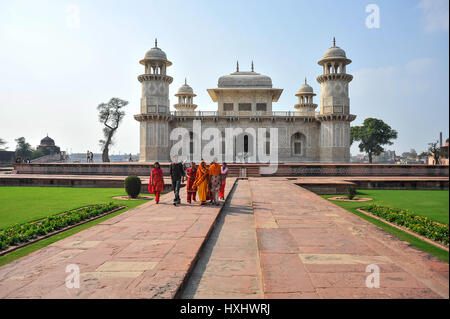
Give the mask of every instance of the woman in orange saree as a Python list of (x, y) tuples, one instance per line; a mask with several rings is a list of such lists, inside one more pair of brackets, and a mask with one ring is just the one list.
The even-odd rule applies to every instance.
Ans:
[(198, 167), (195, 180), (192, 186), (192, 190), (197, 190), (199, 201), (200, 199), (201, 205), (205, 205), (206, 203), (206, 198), (208, 191), (209, 193), (208, 184), (208, 169), (205, 162), (203, 160)]
[(218, 199), (219, 195), (219, 191), (221, 183), (221, 168), (219, 164), (217, 164), (215, 159), (214, 159), (209, 168), (210, 183), (211, 197), (211, 203), (218, 205), (219, 205), (219, 201)]
[(164, 180), (163, 179), (163, 173), (158, 162), (154, 162), (154, 168), (152, 169), (149, 184), (149, 193), (153, 193), (155, 196), (155, 201), (157, 205), (159, 203), (160, 195), (161, 191), (163, 191)]

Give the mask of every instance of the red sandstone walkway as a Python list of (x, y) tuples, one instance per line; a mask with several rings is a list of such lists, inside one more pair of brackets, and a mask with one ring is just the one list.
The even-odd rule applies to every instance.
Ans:
[[(264, 288), (265, 298), (449, 298), (449, 265), (413, 247), (406, 242), (398, 239), (357, 216), (294, 184), (277, 179), (250, 179)], [(377, 264), (380, 268), (380, 288), (367, 288), (365, 283), (368, 274), (365, 267), (370, 264)]]
[[(158, 206), (152, 201), (128, 211), (72, 236), (57, 242), (0, 268), (0, 298), (173, 298), (196, 258), (197, 254), (219, 213), (221, 206), (201, 206), (184, 204), (175, 208), (172, 204), (173, 192), (163, 196)], [(65, 281), (68, 274), (65, 267), (71, 263), (79, 266), (81, 275), (80, 288), (66, 289)], [(227, 184), (226, 193), (228, 194), (235, 180), (230, 178)], [(185, 198), (185, 188), (180, 193)]]
[[(238, 189), (231, 197), (230, 205), (224, 213), (224, 219), (200, 254), (199, 269), (195, 268), (193, 276), (195, 288), (190, 282), (184, 292), (187, 297), (216, 297), (315, 298), (449, 298), (449, 266), (426, 253), (420, 251), (360, 218), (285, 179), (275, 178), (251, 178), (238, 184)], [(0, 298), (172, 298), (178, 295), (180, 286), (194, 263), (200, 248), (218, 215), (220, 208), (213, 206), (202, 207), (190, 205), (171, 206), (172, 194), (163, 196), (161, 204), (147, 203), (0, 268)], [(78, 264), (81, 271), (81, 288), (65, 288), (66, 268), (67, 264)], [(370, 264), (377, 264), (381, 269), (380, 288), (367, 288), (365, 284), (368, 274), (365, 267)], [(256, 267), (256, 246), (259, 254), (261, 276)], [(257, 278), (262, 279), (262, 289), (257, 283)], [(232, 184), (230, 179), (227, 185), (227, 194)]]
[(253, 212), (248, 180), (239, 180), (234, 191), (230, 195), (231, 199), (224, 208), (213, 232), (205, 247), (181, 298), (212, 298), (229, 299), (263, 298), (259, 260)]

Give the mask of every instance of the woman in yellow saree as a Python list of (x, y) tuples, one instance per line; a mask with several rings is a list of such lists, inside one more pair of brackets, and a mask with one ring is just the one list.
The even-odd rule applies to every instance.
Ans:
[(206, 195), (207, 195), (209, 191), (208, 186), (208, 169), (205, 162), (203, 161), (202, 161), (199, 166), (197, 170), (196, 177), (194, 183), (192, 187), (195, 190), (197, 190), (199, 201), (200, 199), (201, 205), (205, 205), (206, 203)]

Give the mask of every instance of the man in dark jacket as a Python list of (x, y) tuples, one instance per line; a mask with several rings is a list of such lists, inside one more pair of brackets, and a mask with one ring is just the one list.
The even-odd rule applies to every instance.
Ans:
[(170, 174), (172, 182), (172, 186), (174, 191), (175, 197), (173, 203), (176, 207), (176, 205), (181, 203), (181, 198), (180, 200), (179, 192), (181, 185), (182, 181), (184, 181), (185, 171), (182, 163), (178, 162), (177, 158), (174, 158), (170, 165)]

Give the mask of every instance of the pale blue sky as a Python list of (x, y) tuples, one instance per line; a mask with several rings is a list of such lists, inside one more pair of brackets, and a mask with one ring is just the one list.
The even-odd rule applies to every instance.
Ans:
[[(118, 97), (129, 101), (124, 121), (117, 134), (112, 153), (138, 153), (139, 129), (133, 115), (138, 113), (141, 89), (136, 77), (144, 71), (138, 62), (153, 45), (155, 37), (173, 64), (167, 71), (175, 79), (170, 87), (171, 104), (175, 103), (174, 94), (186, 77), (197, 95), (195, 101), (201, 111), (217, 109), (205, 90), (216, 86), (218, 77), (234, 71), (237, 59), (242, 70), (249, 69), (253, 59), (256, 71), (271, 76), (275, 87), (284, 89), (279, 102), (274, 104), (274, 110), (294, 110), (293, 106), (297, 101), (295, 94), (306, 76), (316, 92), (320, 94), (320, 87), (315, 79), (322, 71), (317, 62), (332, 43), (333, 35), (352, 61), (346, 71), (355, 77), (350, 84), (351, 113), (358, 115), (352, 125), (359, 125), (367, 117), (381, 118), (399, 132), (398, 140), (389, 148), (401, 153), (412, 147), (419, 151), (425, 150), (429, 141), (437, 140), (440, 130), (447, 139), (449, 128), (449, 77), (448, 4), (447, 0), (323, 1), (124, 1), (14, 1), (0, 0), (0, 137), (7, 140), (10, 150), (15, 148), (14, 139), (23, 136), (34, 146), (48, 133), (62, 149), (74, 152), (99, 151), (98, 141), (101, 137), (101, 126), (98, 122), (96, 106), (112, 97)], [(367, 4), (376, 3), (380, 9), (380, 29), (368, 29), (365, 24)], [(79, 25), (73, 23), (71, 5), (79, 12)], [(355, 144), (351, 153), (359, 153)]]

